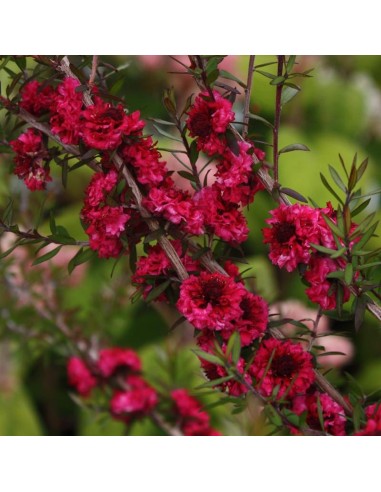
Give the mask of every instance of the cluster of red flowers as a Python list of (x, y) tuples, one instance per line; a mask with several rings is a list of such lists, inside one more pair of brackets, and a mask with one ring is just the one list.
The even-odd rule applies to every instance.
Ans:
[[(120, 420), (127, 424), (150, 414), (157, 406), (159, 401), (157, 392), (141, 375), (141, 362), (137, 354), (131, 349), (117, 347), (101, 349), (96, 360), (87, 361), (74, 355), (68, 360), (67, 371), (69, 384), (74, 387), (81, 396), (88, 398), (96, 387), (103, 389), (109, 401), (109, 411), (113, 418)], [(170, 413), (170, 418), (175, 420), (175, 424), (184, 435), (191, 436), (206, 436), (221, 435), (218, 431), (211, 427), (209, 415), (203, 410), (199, 402), (184, 389), (177, 389), (172, 391), (170, 395), (172, 407)], [(110, 388), (112, 393), (108, 394)]]
[[(252, 169), (254, 154), (262, 161), (265, 154), (250, 143), (240, 141), (233, 150), (229, 146), (226, 134), (230, 123), (234, 121), (232, 103), (217, 92), (199, 94), (188, 114), (187, 126), (191, 136), (196, 138), (197, 148), (216, 159), (217, 167), (214, 185), (201, 187), (193, 194), (176, 186), (151, 137), (144, 137), (142, 131), (145, 125), (138, 111), (128, 115), (120, 104), (115, 107), (99, 98), (95, 87), (94, 104), (84, 108), (79, 81), (68, 76), (56, 88), (33, 81), (26, 84), (22, 89), (20, 107), (36, 116), (48, 113), (52, 133), (58, 136), (64, 144), (83, 145), (101, 152), (103, 170), (107, 171), (114, 166), (109, 162), (110, 152), (117, 150), (124, 161), (134, 173), (145, 194), (143, 205), (154, 215), (177, 225), (187, 233), (197, 235), (207, 232), (214, 234), (234, 246), (245, 241), (248, 235), (247, 223), (239, 207), (251, 202), (256, 192), (262, 188)], [(82, 214), (90, 239), (91, 248), (97, 250), (100, 257), (117, 257), (122, 249), (119, 237), (129, 216), (121, 207), (105, 205), (103, 195), (90, 211), (88, 197), (99, 178), (94, 178), (86, 192), (87, 198)], [(13, 148), (17, 152), (15, 173), (24, 180), (31, 189), (42, 189), (50, 178), (47, 164), (42, 166), (43, 159), (49, 156), (41, 150), (40, 135), (29, 130), (15, 142)], [(106, 230), (106, 217), (111, 217), (115, 225), (111, 232)], [(99, 244), (103, 234), (107, 245)], [(26, 139), (32, 148), (24, 148)]]
[(69, 384), (75, 388), (80, 395), (88, 398), (95, 387), (105, 388), (112, 387), (112, 393), (109, 403), (109, 409), (112, 416), (129, 424), (133, 419), (140, 418), (150, 413), (156, 407), (158, 400), (157, 393), (145, 380), (141, 375), (141, 362), (136, 353), (130, 349), (123, 349), (118, 347), (100, 350), (96, 361), (87, 361), (74, 356), (69, 359), (67, 369)]
[[(336, 295), (338, 286), (337, 281), (328, 278), (329, 273), (342, 269), (346, 266), (342, 259), (332, 259), (317, 251), (312, 245), (314, 244), (330, 248), (336, 249), (336, 244), (332, 233), (323, 216), (327, 216), (335, 222), (335, 213), (330, 202), (325, 209), (316, 209), (307, 205), (297, 204), (287, 206), (282, 204), (276, 209), (271, 211), (272, 218), (266, 221), (272, 226), (263, 229), (264, 243), (270, 244), (270, 252), (269, 257), (274, 264), (290, 272), (294, 270), (300, 265), (305, 265), (304, 277), (310, 285), (306, 291), (309, 298), (320, 305), (324, 310), (330, 310), (336, 308)], [(350, 298), (350, 290), (344, 287), (343, 292), (343, 298), (344, 302)]]
[(178, 389), (171, 392), (171, 397), (173, 401), (174, 412), (177, 416), (177, 425), (185, 436), (217, 436), (222, 434), (210, 426), (210, 417), (202, 408), (199, 402), (194, 397), (190, 396), (187, 390), (183, 389)]

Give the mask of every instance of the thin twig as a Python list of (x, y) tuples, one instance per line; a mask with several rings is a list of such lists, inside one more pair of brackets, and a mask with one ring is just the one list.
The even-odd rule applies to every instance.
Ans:
[(322, 309), (319, 305), (319, 308), (316, 317), (314, 321), (313, 326), (310, 337), (309, 345), (307, 350), (310, 352), (316, 339), (317, 332), (319, 323), (321, 318), (323, 314), (322, 311)]
[[(279, 162), (278, 143), (281, 111), (281, 98), (283, 86), (283, 83), (279, 83), (276, 88), (275, 114), (274, 118), (273, 135), (273, 161), (274, 183), (274, 188), (276, 191), (279, 187), (279, 172), (278, 168)], [(282, 76), (283, 70), (283, 55), (278, 55), (278, 66), (277, 75), (278, 77)]]
[(247, 138), (249, 126), (249, 112), (251, 95), (253, 78), (255, 58), (255, 55), (250, 55), (248, 70), (247, 82), (245, 90), (245, 98), (243, 114), (243, 127), (242, 134), (243, 140)]
[[(29, 240), (38, 240), (47, 244), (69, 245), (67, 242), (60, 242), (50, 237), (44, 236), (40, 234), (35, 230), (29, 231), (25, 231), (15, 230), (5, 224), (0, 220), (0, 231), (11, 233), (22, 239)], [(71, 245), (84, 247), (89, 245), (89, 241), (79, 241), (73, 240), (73, 242), (69, 244)]]

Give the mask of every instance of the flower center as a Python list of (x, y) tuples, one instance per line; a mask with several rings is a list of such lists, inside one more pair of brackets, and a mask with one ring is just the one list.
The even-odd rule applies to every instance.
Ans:
[(201, 137), (207, 137), (211, 133), (212, 127), (209, 115), (204, 113), (199, 113), (194, 116), (189, 124), (191, 132), (195, 135)]
[(295, 233), (296, 229), (294, 224), (287, 222), (282, 222), (284, 223), (277, 224), (275, 227), (275, 236), (277, 241), (282, 244), (287, 243), (290, 239)]
[(225, 281), (220, 278), (212, 278), (202, 282), (202, 297), (205, 303), (204, 308), (209, 302), (213, 305), (218, 305), (222, 294), (223, 289), (225, 286)]
[(240, 304), (240, 308), (243, 310), (242, 319), (247, 320), (248, 320), (251, 318), (252, 312), (251, 308), (251, 304), (248, 298), (249, 297), (244, 297)]
[(274, 358), (272, 362), (271, 369), (272, 373), (275, 377), (279, 377), (289, 379), (291, 379), (297, 368), (297, 364), (296, 364), (294, 359), (291, 355), (285, 354)]

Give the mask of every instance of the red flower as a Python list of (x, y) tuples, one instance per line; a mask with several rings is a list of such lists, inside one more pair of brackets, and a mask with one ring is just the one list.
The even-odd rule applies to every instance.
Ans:
[(234, 154), (229, 148), (226, 148), (221, 159), (217, 165), (216, 182), (214, 187), (218, 189), (223, 201), (236, 204), (241, 202), (244, 206), (252, 202), (256, 193), (264, 188), (256, 176), (253, 172), (253, 157), (249, 152), (255, 148), (253, 144), (246, 142), (237, 142), (239, 151), (238, 155)]
[[(82, 113), (82, 137), (86, 145), (92, 148), (103, 150), (111, 150), (115, 149), (121, 144), (123, 134), (129, 134), (133, 129), (129, 127), (132, 120), (128, 118), (123, 109), (122, 105), (114, 107), (110, 104), (103, 101), (97, 96), (94, 104), (86, 108)], [(135, 123), (134, 128), (137, 128)]]
[(320, 231), (318, 226), (320, 217), (320, 211), (305, 205), (296, 204), (288, 206), (281, 204), (277, 209), (270, 211), (272, 218), (265, 221), (273, 227), (263, 229), (264, 243), (270, 243), (270, 252), (269, 256), (273, 264), (277, 265), (281, 268), (285, 267), (287, 271), (291, 272), (296, 268), (299, 263), (308, 263), (310, 258), (311, 243), (318, 243)]
[(242, 346), (247, 346), (254, 340), (264, 335), (268, 321), (268, 306), (262, 297), (246, 292), (240, 303), (239, 307), (242, 311), (242, 315), (235, 320), (234, 321), (232, 328), (222, 330), (221, 334), (224, 340), (228, 340), (234, 331), (236, 331), (240, 334)]
[(125, 206), (114, 206), (106, 205), (105, 202), (108, 195), (114, 188), (117, 183), (118, 176), (115, 170), (112, 169), (106, 174), (99, 172), (94, 175), (86, 190), (85, 204), (81, 212), (81, 218), (88, 226), (85, 232), (89, 235), (89, 240), (90, 248), (98, 252), (98, 256), (105, 258), (116, 257), (123, 251), (123, 244), (119, 237), (125, 232), (127, 222), (131, 219), (131, 214), (127, 212)]
[[(89, 236), (89, 242), (90, 248), (98, 252), (98, 257), (105, 258), (116, 257), (123, 251), (123, 244), (119, 238), (121, 234), (125, 229), (125, 226), (131, 216), (124, 211), (124, 207), (111, 207), (106, 205), (91, 212), (91, 219), (89, 227), (85, 231)], [(88, 214), (86, 219), (90, 219), (90, 214)]]
[(101, 375), (106, 378), (114, 375), (116, 371), (121, 369), (135, 372), (139, 372), (141, 369), (141, 363), (139, 357), (133, 350), (118, 347), (112, 348), (102, 349), (99, 354), (99, 358), (97, 362), (97, 367)]
[(110, 410), (112, 415), (117, 419), (129, 423), (132, 419), (141, 418), (148, 414), (154, 409), (158, 402), (157, 392), (141, 377), (134, 375), (129, 375), (125, 380), (126, 390), (115, 390), (110, 403)]
[(116, 186), (118, 180), (118, 176), (117, 172), (113, 168), (106, 174), (102, 172), (97, 172), (93, 175), (91, 180), (86, 190), (85, 206), (96, 207), (104, 201), (106, 194), (110, 193), (112, 189)]
[(359, 436), (381, 436), (381, 407), (380, 403), (376, 403), (369, 406), (365, 409), (365, 413), (367, 418), (366, 424), (364, 428), (354, 434), (354, 435)]
[(291, 410), (298, 415), (302, 415), (303, 411), (307, 413), (306, 422), (309, 428), (320, 431), (323, 430), (320, 422), (318, 405), (320, 404), (321, 411), (324, 424), (324, 431), (335, 436), (345, 436), (345, 430), (346, 418), (343, 408), (331, 398), (328, 394), (316, 391), (312, 393), (300, 396), (296, 396), (293, 400)]
[[(149, 247), (147, 251), (147, 256), (138, 258), (135, 272), (132, 277), (132, 282), (143, 287), (143, 297), (145, 298), (151, 290), (163, 280), (165, 280), (174, 273), (172, 265), (167, 256), (159, 244)], [(187, 254), (182, 251), (182, 246), (180, 241), (176, 240), (171, 242), (173, 246), (180, 258), (187, 272), (195, 272), (199, 270), (200, 266), (199, 262), (194, 260)], [(163, 294), (156, 299), (162, 302), (168, 300), (164, 292)], [(155, 282), (151, 283), (154, 278)]]
[(211, 187), (205, 187), (194, 196), (194, 201), (203, 217), (203, 223), (214, 233), (222, 239), (233, 245), (239, 244), (243, 242), (247, 239), (249, 231), (246, 220), (236, 204), (224, 202), (219, 189), (214, 185)]
[(160, 160), (161, 156), (160, 152), (155, 148), (151, 137), (146, 137), (144, 138), (140, 138), (136, 141), (122, 146), (121, 153), (125, 162), (129, 165), (133, 166), (137, 177), (138, 182), (144, 185), (157, 186), (163, 182), (167, 173), (166, 164), (165, 162)]
[(191, 276), (182, 283), (180, 290), (180, 297), (177, 303), (177, 307), (182, 314), (197, 328), (202, 329), (206, 328), (220, 330), (229, 328), (233, 325), (233, 321), (242, 315), (242, 310), (240, 304), (245, 295), (246, 291), (244, 287), (239, 283), (235, 283), (233, 279), (218, 273), (213, 273), (201, 272), (200, 277)]
[(162, 186), (151, 188), (147, 197), (143, 201), (144, 206), (151, 212), (156, 215), (160, 215), (172, 223), (181, 225), (186, 232), (193, 234), (201, 234), (204, 232), (203, 227), (203, 215), (191, 198), (190, 194), (186, 191), (176, 188), (171, 178), (167, 178)]
[(42, 135), (39, 131), (29, 128), (26, 132), (20, 135), (17, 139), (10, 142), (10, 145), (17, 154), (14, 159), (16, 166), (14, 170), (15, 175), (17, 175), (19, 179), (23, 179), (27, 187), (32, 191), (45, 189), (46, 183), (52, 180), (50, 176), (50, 170), (46, 160), (49, 159), (49, 154), (43, 145)]
[(67, 366), (67, 371), (69, 383), (72, 386), (74, 386), (78, 393), (83, 396), (88, 396), (93, 388), (97, 385), (97, 380), (92, 374), (87, 366), (83, 360), (78, 357), (73, 356), (69, 360)]
[[(312, 257), (307, 270), (304, 275), (305, 280), (310, 283), (310, 287), (305, 290), (310, 300), (317, 303), (325, 310), (331, 310), (336, 308), (336, 296), (338, 285), (336, 280), (327, 278), (327, 275), (332, 272), (337, 271), (339, 268), (338, 264), (331, 258), (314, 255)], [(350, 290), (346, 287), (342, 287), (344, 290), (343, 301), (345, 302), (349, 300), (350, 296)]]
[(174, 409), (179, 418), (179, 424), (182, 431), (186, 436), (211, 436), (222, 435), (217, 431), (210, 427), (210, 416), (204, 411), (202, 411), (201, 405), (196, 399), (189, 395), (188, 391), (184, 389), (178, 389), (171, 392), (171, 396), (174, 403)]
[(66, 78), (57, 88), (57, 94), (55, 98), (52, 110), (52, 116), (50, 120), (51, 128), (52, 132), (58, 135), (64, 144), (78, 144), (81, 131), (81, 125), (80, 121), (82, 106), (83, 105), (81, 92), (76, 92), (75, 89), (80, 86), (79, 81), (73, 78)]
[(54, 90), (51, 86), (47, 85), (48, 86), (43, 85), (36, 80), (28, 82), (20, 91), (21, 96), (21, 100), (19, 106), (27, 111), (33, 115), (38, 116), (45, 111), (49, 111), (51, 109), (55, 96)]
[(256, 379), (256, 383), (261, 394), (267, 397), (271, 395), (274, 389), (279, 386), (276, 398), (281, 398), (287, 391), (287, 397), (290, 398), (298, 394), (303, 393), (311, 386), (315, 379), (311, 354), (305, 351), (300, 344), (295, 344), (288, 340), (284, 341), (273, 339), (269, 339), (262, 342), (256, 353), (252, 364), (249, 370), (250, 374)]
[(213, 91), (213, 99), (208, 92), (204, 91), (196, 97), (194, 104), (188, 113), (187, 126), (192, 137), (197, 137), (198, 150), (202, 150), (210, 155), (217, 153), (222, 153), (226, 145), (225, 140), (218, 137), (225, 133), (230, 123), (234, 121), (235, 114), (232, 110), (232, 103), (220, 95), (217, 91)]

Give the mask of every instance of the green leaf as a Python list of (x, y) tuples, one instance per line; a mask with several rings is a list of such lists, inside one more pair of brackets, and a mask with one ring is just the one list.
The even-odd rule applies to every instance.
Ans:
[(217, 365), (224, 366), (224, 362), (218, 357), (207, 352), (197, 349), (196, 349), (192, 351), (200, 358), (207, 361)]
[(190, 151), (189, 158), (190, 162), (192, 165), (196, 164), (197, 161), (199, 156), (199, 152), (197, 148), (197, 140), (195, 140), (191, 143), (190, 147)]
[(337, 250), (334, 250), (317, 244), (311, 243), (310, 242), (310, 246), (318, 251), (322, 252), (323, 253), (327, 253), (325, 254), (331, 255), (337, 253)]
[(50, 223), (49, 221), (50, 226), (50, 230), (52, 234), (55, 234), (56, 232), (56, 225), (54, 215), (52, 211), (50, 213)]
[(302, 195), (296, 191), (289, 188), (284, 188), (283, 186), (280, 190), (280, 192), (285, 194), (299, 201), (306, 203), (308, 203), (308, 200)]
[(378, 225), (378, 221), (372, 225), (360, 240), (353, 248), (353, 253), (357, 253), (363, 248), (373, 235)]
[(173, 122), (168, 121), (157, 118), (151, 118), (151, 120), (155, 122), (163, 125), (174, 126), (175, 126), (175, 123)]
[(211, 380), (195, 388), (196, 390), (208, 388), (212, 388), (219, 385), (224, 383), (233, 379), (235, 377), (232, 375), (228, 375), (230, 376), (227, 376)]
[(271, 80), (270, 84), (273, 85), (280, 85), (284, 83), (286, 79), (286, 77), (282, 76), (278, 76)]
[(238, 332), (234, 332), (232, 336), (230, 337), (229, 341), (231, 344), (231, 355), (232, 361), (235, 366), (238, 362), (240, 357), (241, 351), (241, 340), (240, 336)]
[(192, 173), (186, 171), (180, 170), (182, 171), (177, 171), (178, 174), (185, 179), (192, 182), (196, 183), (196, 179)]
[(347, 248), (344, 246), (340, 248), (335, 252), (337, 253), (332, 253), (330, 256), (331, 259), (335, 259), (341, 257), (345, 253)]
[(181, 142), (183, 141), (179, 138), (175, 137), (171, 134), (162, 129), (156, 125), (155, 124), (153, 125), (157, 132), (166, 137), (174, 141)]
[(341, 178), (335, 169), (330, 165), (328, 166), (329, 170), (332, 177), (332, 178), (338, 187), (345, 193), (347, 192), (347, 189)]
[(344, 203), (337, 193), (336, 193), (330, 185), (325, 177), (322, 173), (320, 173), (320, 177), (323, 184), (327, 189), (338, 201), (340, 203), (343, 205), (344, 205)]
[(289, 73), (290, 73), (295, 63), (296, 59), (296, 55), (292, 55), (290, 56), (289, 56), (286, 67), (286, 72)]
[(301, 89), (295, 87), (291, 87), (285, 84), (285, 86), (282, 91), (281, 100), (281, 105), (284, 105), (290, 101), (299, 93)]
[(96, 255), (95, 251), (89, 248), (85, 250), (82, 246), (80, 249), (70, 261), (68, 264), (68, 271), (70, 275), (74, 269), (79, 265), (88, 261)]
[(54, 234), (47, 236), (51, 241), (52, 242), (63, 245), (74, 245), (76, 244), (76, 240), (73, 238), (69, 236), (62, 234), (57, 234), (59, 233), (55, 234)]
[(326, 223), (333, 233), (337, 235), (339, 237), (343, 239), (344, 239), (345, 235), (343, 231), (341, 231), (337, 225), (327, 216), (323, 214), (323, 218)]
[(207, 84), (210, 85), (214, 84), (214, 82), (218, 79), (219, 75), (219, 70), (215, 69), (217, 70), (215, 70), (211, 72), (207, 75)]
[(291, 144), (282, 148), (279, 152), (279, 154), (295, 151), (310, 151), (310, 150), (306, 145), (297, 143), (295, 144)]
[(367, 168), (368, 162), (368, 158), (366, 158), (361, 164), (357, 170), (357, 182), (361, 181), (360, 180)]
[(381, 192), (381, 188), (379, 188), (375, 190), (366, 194), (358, 196), (357, 198), (366, 198), (370, 196), (377, 195), (375, 194), (380, 194)]
[(254, 70), (258, 73), (266, 77), (267, 78), (269, 78), (273, 80), (276, 79), (277, 76), (268, 72), (260, 70), (259, 71), (256, 67)]
[(62, 245), (57, 247), (45, 254), (37, 258), (32, 264), (33, 265), (37, 265), (49, 260), (58, 254), (62, 247)]
[(379, 266), (381, 265), (381, 261), (377, 261), (377, 262), (366, 263), (366, 264), (358, 266), (357, 269), (358, 270), (363, 270), (374, 267)]
[(4, 252), (0, 254), (0, 259), (2, 259), (4, 258), (13, 252), (19, 245), (19, 243), (16, 243), (10, 248)]
[(368, 199), (354, 209), (351, 213), (352, 218), (354, 217), (363, 211), (368, 205), (370, 203), (371, 199), (370, 198)]
[(236, 82), (243, 88), (246, 89), (247, 85), (235, 76), (229, 72), (225, 70), (220, 70), (220, 77), (235, 81)]
[(283, 413), (289, 422), (296, 427), (299, 428), (300, 424), (300, 416), (285, 408), (283, 411)]
[(261, 122), (267, 126), (271, 128), (273, 128), (273, 125), (268, 121), (264, 118), (258, 115), (252, 113), (248, 113), (249, 118), (257, 121)]
[(166, 281), (162, 283), (150, 291), (145, 299), (147, 303), (152, 301), (161, 295), (168, 287), (171, 283), (171, 280), (166, 280)]
[(345, 268), (344, 275), (344, 279), (346, 284), (349, 285), (352, 283), (353, 273), (353, 267), (351, 263), (348, 263)]

